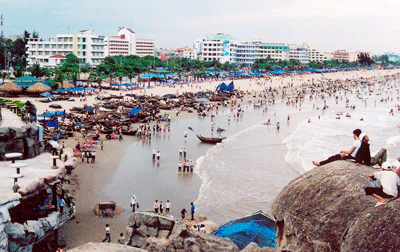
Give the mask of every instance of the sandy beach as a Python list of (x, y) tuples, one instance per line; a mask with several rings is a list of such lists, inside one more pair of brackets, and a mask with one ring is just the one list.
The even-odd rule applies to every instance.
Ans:
[[(126, 198), (126, 203), (120, 205), (127, 210), (122, 214), (113, 218), (102, 218), (96, 217), (93, 211), (94, 205), (100, 201), (105, 200), (114, 200), (103, 193), (102, 189), (109, 184), (115, 172), (122, 157), (126, 155), (125, 151), (132, 142), (138, 141), (136, 137), (125, 136), (124, 141), (106, 141), (103, 134), (99, 140), (104, 140), (105, 146), (102, 152), (98, 146), (96, 149), (96, 163), (81, 163), (80, 160), (77, 169), (72, 173), (78, 177), (79, 184), (74, 195), (76, 199), (76, 218), (70, 221), (60, 231), (59, 240), (66, 240), (66, 250), (88, 242), (96, 242), (101, 241), (104, 237), (104, 228), (106, 223), (111, 224), (111, 237), (113, 242), (116, 242), (120, 233), (124, 233), (127, 225), (130, 210), (128, 206), (130, 200)], [(379, 70), (344, 72), (306, 75), (302, 76), (293, 76), (284, 78), (278, 77), (273, 77), (269, 80), (259, 79), (252, 79), (234, 80), (235, 88), (244, 91), (254, 91), (259, 92), (269, 87), (276, 88), (280, 88), (293, 84), (292, 89), (295, 89), (304, 83), (319, 82), (324, 79), (341, 80), (360, 78), (369, 78), (373, 76), (380, 76), (389, 75), (400, 72), (399, 68), (395, 70)], [(215, 90), (215, 87), (224, 81), (198, 83), (187, 85), (171, 87), (165, 87), (159, 86), (149, 89), (129, 91), (105, 91), (109, 94), (114, 94), (118, 95), (127, 93), (144, 94), (155, 96), (171, 93), (195, 92), (207, 90)], [(95, 95), (87, 96), (87, 101), (83, 102), (79, 101), (79, 98), (75, 98), (75, 102), (63, 101), (56, 102), (64, 109), (68, 110), (75, 106), (80, 108), (85, 104), (90, 105), (96, 103)], [(24, 101), (31, 100), (37, 108), (38, 115), (48, 110), (52, 111), (48, 103), (42, 103), (37, 100), (42, 98), (20, 97), (19, 100)], [(76, 133), (74, 137), (64, 140), (67, 147), (74, 147), (78, 141), (83, 142), (84, 139), (80, 133)], [(191, 114), (184, 112), (177, 118), (174, 111), (169, 111), (172, 117), (172, 121), (181, 120), (197, 115), (195, 113)], [(155, 193), (152, 193), (152, 188), (156, 186), (149, 184), (149, 192), (147, 196), (151, 197), (151, 201), (159, 196)], [(152, 208), (150, 206), (143, 205), (139, 210)], [(229, 84), (232, 80), (226, 80), (225, 83)], [(136, 176), (143, 176), (139, 172)]]

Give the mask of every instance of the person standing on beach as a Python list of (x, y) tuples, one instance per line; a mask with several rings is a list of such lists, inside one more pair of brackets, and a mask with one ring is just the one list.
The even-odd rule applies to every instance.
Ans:
[(160, 159), (160, 151), (158, 151), (157, 154), (157, 161), (161, 160)]
[(159, 210), (162, 215), (163, 212), (163, 203), (161, 200), (159, 203)]
[(183, 157), (186, 158), (186, 148), (184, 146), (183, 151)]
[(170, 207), (171, 205), (169, 200), (168, 199), (165, 205), (166, 213), (167, 214), (171, 213), (170, 212)]
[(101, 150), (103, 150), (104, 144), (102, 140), (100, 146), (101, 146)]
[(155, 160), (157, 152), (156, 153), (156, 149), (153, 149), (153, 160)]
[(105, 239), (102, 240), (102, 242), (105, 242), (108, 238), (108, 242), (111, 243), (111, 239), (110, 230), (109, 224), (106, 224), (106, 229), (105, 227), (106, 235)]
[(136, 195), (133, 195), (130, 201), (130, 205), (132, 208), (133, 209), (132, 212), (135, 212), (135, 209), (138, 204), (137, 199), (135, 196)]
[(195, 207), (193, 203), (194, 202), (189, 203), (191, 204), (191, 220), (194, 220)]
[(187, 213), (186, 209), (182, 209), (181, 212), (181, 216), (182, 220), (185, 219), (185, 214)]
[(158, 200), (155, 200), (155, 202), (153, 206), (153, 208), (156, 214), (157, 213), (158, 213), (159, 208), (160, 204), (159, 206)]
[(179, 149), (179, 156), (182, 156), (183, 152), (183, 150), (181, 146)]

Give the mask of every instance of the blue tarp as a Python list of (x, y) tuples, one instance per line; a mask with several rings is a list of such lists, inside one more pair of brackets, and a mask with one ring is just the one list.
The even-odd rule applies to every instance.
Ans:
[(258, 211), (248, 216), (238, 219), (229, 222), (218, 228), (218, 230), (212, 234), (217, 236), (231, 239), (239, 248), (241, 250), (245, 248), (249, 244), (252, 242), (256, 243), (261, 248), (266, 246), (271, 247), (275, 247), (276, 231), (276, 225), (274, 220), (262, 211)]
[(132, 108), (130, 112), (130, 115), (131, 117), (137, 114), (137, 113), (143, 109), (144, 108)]
[(58, 127), (58, 121), (57, 119), (54, 119), (50, 120), (41, 120), (38, 122), (44, 126), (42, 127)]
[(205, 98), (197, 98), (193, 100), (196, 100), (194, 101), (201, 102), (209, 102), (209, 99)]
[(63, 111), (55, 111), (53, 112), (48, 112), (38, 115), (40, 117), (52, 117), (56, 115), (58, 115), (65, 116)]
[(83, 91), (85, 90), (81, 87), (76, 87), (70, 90), (71, 91), (76, 91), (81, 92), (79, 91)]
[(49, 92), (45, 92), (40, 94), (42, 95), (40, 96), (47, 97), (53, 97), (53, 95)]

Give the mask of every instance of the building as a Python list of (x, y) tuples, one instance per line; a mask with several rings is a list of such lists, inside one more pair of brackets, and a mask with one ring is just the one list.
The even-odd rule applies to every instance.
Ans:
[(127, 55), (132, 55), (145, 56), (149, 55), (154, 56), (155, 54), (154, 39), (146, 39), (136, 38), (135, 32), (129, 28), (123, 27), (119, 29), (117, 36), (110, 36), (106, 38), (105, 45), (105, 52), (106, 56)]
[(155, 56), (160, 58), (161, 56), (165, 57), (169, 59), (170, 58), (174, 58), (175, 56), (176, 50), (166, 49), (155, 49)]
[(30, 66), (38, 62), (41, 67), (47, 66), (48, 67), (54, 67), (63, 62), (63, 57), (71, 53), (77, 56), (81, 63), (88, 64), (94, 67), (101, 63), (105, 56), (104, 49), (104, 37), (96, 35), (93, 30), (84, 30), (74, 34), (60, 34), (50, 38), (29, 38), (26, 46), (27, 52), (27, 65)]
[(399, 62), (400, 60), (400, 56), (394, 53), (386, 53), (383, 55), (387, 56), (389, 62)]
[(315, 46), (308, 45), (305, 43), (303, 43), (302, 46), (308, 49), (308, 53), (309, 61), (324, 62), (322, 61), (332, 60), (333, 58), (333, 54), (328, 52), (324, 52), (314, 47)]
[[(338, 50), (333, 53), (333, 55), (334, 59), (340, 61), (344, 61), (353, 62), (358, 61), (358, 56), (361, 51), (357, 52), (347, 52), (344, 50)], [(371, 53), (367, 52), (368, 55)]]
[(332, 53), (324, 52), (314, 47), (305, 44), (299, 45), (295, 44), (291, 45), (283, 43), (263, 43), (260, 37), (254, 37), (251, 42), (244, 41), (240, 41), (226, 34), (220, 33), (214, 35), (209, 35), (202, 39), (194, 40), (193, 47), (200, 51), (199, 60), (210, 61), (217, 60), (222, 63), (227, 62), (239, 64), (252, 64), (257, 59), (269, 59), (278, 61), (283, 60), (296, 60), (303, 64), (307, 64), (311, 61), (318, 61), (320, 62), (332, 59), (333, 57)]
[(186, 58), (196, 60), (194, 59), (199, 59), (199, 54), (200, 54), (198, 49), (194, 48), (190, 48), (186, 45), (183, 45), (185, 46), (181, 48), (177, 48), (175, 51), (175, 57)]

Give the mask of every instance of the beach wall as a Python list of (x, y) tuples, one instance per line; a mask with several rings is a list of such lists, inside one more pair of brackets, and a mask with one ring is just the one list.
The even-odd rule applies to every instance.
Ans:
[(23, 154), (23, 159), (31, 158), (35, 157), (40, 154), (39, 147), (39, 127), (35, 124), (28, 124), (19, 128), (13, 127), (0, 127), (0, 161), (6, 160), (4, 155), (7, 153), (17, 152)]
[(398, 235), (400, 228), (399, 220), (400, 202), (396, 200), (389, 202), (385, 205), (375, 208), (376, 199), (365, 194), (364, 188), (370, 186), (368, 174), (379, 171), (365, 165), (355, 166), (354, 162), (345, 161), (336, 161), (314, 169), (291, 181), (282, 191), (275, 200), (272, 206), (272, 215), (275, 219), (277, 224), (276, 251), (320, 251), (350, 251), (355, 252), (360, 251), (398, 251), (400, 244), (400, 239)]

